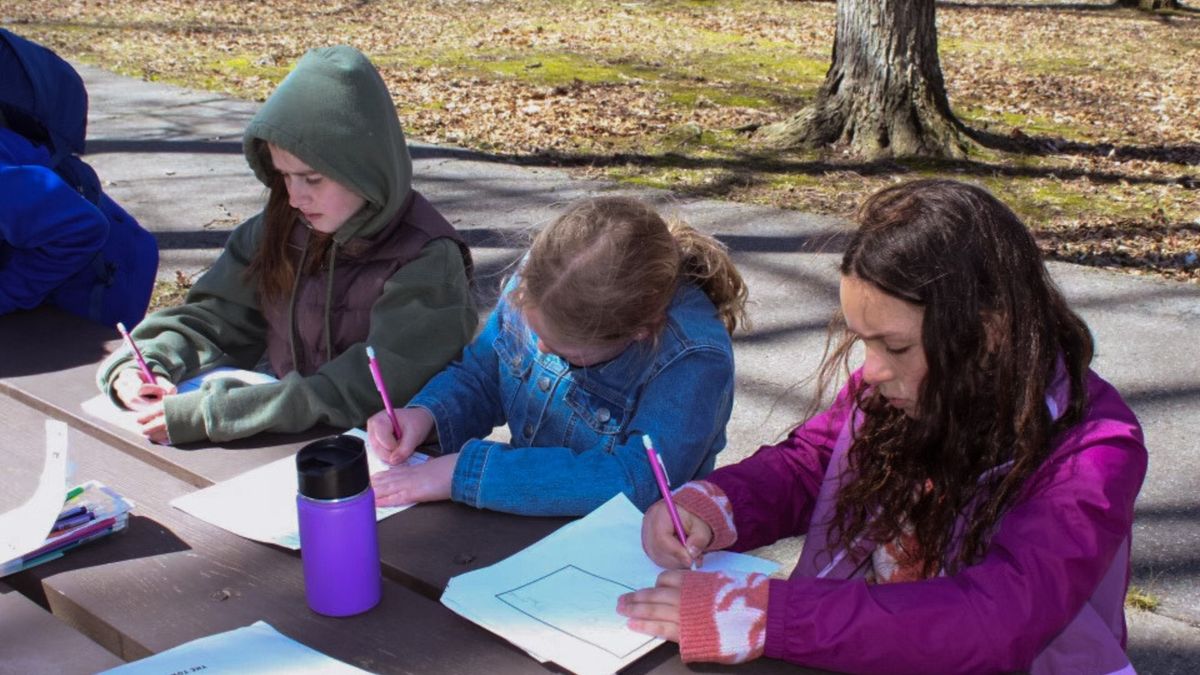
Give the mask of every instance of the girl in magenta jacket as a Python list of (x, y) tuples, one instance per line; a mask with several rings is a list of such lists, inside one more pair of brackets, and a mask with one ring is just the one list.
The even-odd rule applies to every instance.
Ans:
[(858, 343), (865, 358), (829, 407), (793, 431), (785, 441), (678, 489), (676, 499), (687, 536), (686, 546), (677, 541), (662, 501), (647, 510), (642, 539), (649, 556), (664, 567), (686, 568), (712, 549), (747, 550), (806, 533), (800, 561), (788, 580), (692, 571), (664, 571), (656, 587), (625, 595), (617, 607), (637, 630), (678, 641), (684, 660), (738, 663), (764, 655), (810, 666), (850, 672), (1130, 672), (1122, 601), (1128, 584), (1132, 510), (1145, 473), (1147, 456), (1137, 419), (1113, 388), (1089, 369), (1094, 347), (1087, 327), (1054, 286), (1030, 233), (1009, 209), (980, 188), (947, 181), (919, 181), (886, 188), (867, 199), (841, 265), (842, 339), (821, 370), (818, 389), (824, 394)]

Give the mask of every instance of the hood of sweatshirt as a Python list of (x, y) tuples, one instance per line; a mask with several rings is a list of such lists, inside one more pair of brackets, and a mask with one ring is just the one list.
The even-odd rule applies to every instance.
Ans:
[(44, 144), (53, 156), (52, 167), (68, 154), (81, 154), (84, 150), (88, 103), (87, 92), (79, 75), (69, 64), (52, 51), (4, 29), (0, 29), (0, 106), (4, 111), (9, 126), (29, 139)]
[(354, 238), (372, 237), (386, 227), (406, 204), (411, 192), (412, 163), (391, 96), (380, 74), (362, 53), (348, 45), (312, 49), (302, 57), (252, 119), (245, 132), (242, 144), (247, 161), (260, 181), (268, 186), (273, 168), (266, 143), (271, 143), (293, 154), (316, 171), (358, 193), (368, 203), (335, 232), (334, 241), (341, 246)]

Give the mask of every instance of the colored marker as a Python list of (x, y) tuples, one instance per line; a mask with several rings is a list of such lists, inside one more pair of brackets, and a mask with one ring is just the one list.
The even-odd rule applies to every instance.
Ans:
[(401, 436), (401, 430), (385, 386), (382, 374), (373, 348), (367, 345), (366, 350), (368, 358), (369, 366), (374, 382), (383, 402), (386, 413), (391, 422), (396, 439), (399, 440)]
[(654, 448), (651, 439), (648, 435), (643, 435), (642, 440), (657, 483), (662, 494), (678, 538), (686, 548), (686, 535), (672, 498), (665, 468), (660, 456)]
[(67, 493), (66, 498), (63, 503), (68, 502), (81, 494), (84, 490), (83, 486), (78, 486), (73, 488)]
[(56, 532), (72, 528), (89, 522), (95, 518), (95, 514), (87, 509), (82, 512), (67, 518), (58, 519), (52, 528), (52, 532)]
[(124, 340), (131, 350), (141, 371), (141, 375), (145, 383), (150, 384), (154, 384), (156, 380), (153, 373), (147, 364), (141, 352), (125, 327), (120, 321), (116, 325)]
[(63, 510), (56, 519), (56, 522), (72, 517), (85, 512), (88, 509), (82, 505)]

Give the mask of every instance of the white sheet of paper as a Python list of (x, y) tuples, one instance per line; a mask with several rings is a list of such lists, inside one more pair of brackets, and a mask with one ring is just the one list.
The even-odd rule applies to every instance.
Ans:
[(44, 543), (62, 509), (66, 495), (67, 457), (67, 425), (60, 421), (45, 420), (46, 446), (43, 468), (37, 487), (32, 497), (20, 506), (0, 515), (0, 562), (12, 560), (37, 549)]
[(276, 673), (322, 675), (362, 674), (367, 672), (312, 649), (282, 634), (265, 622), (259, 620), (252, 625), (197, 639), (163, 652), (103, 672), (103, 675), (157, 675), (198, 672), (208, 674)]
[[(448, 607), (504, 638), (541, 661), (551, 661), (579, 675), (613, 673), (658, 646), (662, 640), (631, 631), (616, 610), (617, 599), (622, 593), (653, 586), (661, 570), (642, 551), (640, 536), (642, 513), (621, 493), (585, 517), (567, 525), (528, 548), (492, 566), (452, 578), (440, 601)], [(704, 556), (704, 570), (771, 574), (778, 564), (743, 554), (718, 552)]]
[[(208, 487), (171, 500), (171, 505), (201, 519), (244, 537), (296, 550), (300, 548), (299, 531), (296, 502), (297, 484), (295, 456), (288, 456)], [(389, 468), (369, 448), (367, 454), (370, 474)], [(376, 507), (377, 522), (408, 507), (412, 504), (392, 507)], [(422, 453), (415, 453), (406, 464), (417, 465), (426, 462), (429, 457)], [(354, 429), (345, 433), (366, 439), (366, 434), (362, 430)]]
[[(99, 394), (81, 403), (81, 409), (88, 415), (116, 426), (140, 434), (141, 430), (137, 420), (137, 412), (124, 409), (114, 404), (106, 394)], [(197, 390), (204, 382), (214, 379), (229, 378), (252, 384), (262, 384), (276, 381), (277, 379), (268, 374), (229, 367), (217, 367), (177, 384), (177, 393), (186, 393)]]

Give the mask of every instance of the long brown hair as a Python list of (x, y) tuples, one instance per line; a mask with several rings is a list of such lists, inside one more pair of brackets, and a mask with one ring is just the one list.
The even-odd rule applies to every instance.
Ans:
[(627, 340), (640, 333), (656, 335), (665, 323), (667, 309), (679, 282), (697, 283), (715, 305), (719, 316), (729, 333), (745, 323), (746, 286), (723, 244), (681, 222), (667, 223), (652, 207), (637, 199), (622, 197), (602, 197), (578, 201), (534, 238), (513, 299), (518, 306), (534, 306), (568, 338), (592, 344)]
[[(267, 204), (262, 214), (263, 230), (259, 245), (244, 274), (246, 282), (256, 284), (261, 303), (285, 301), (295, 283), (302, 250), (290, 246), (289, 241), (292, 231), (300, 221), (300, 212), (289, 205), (289, 196), (282, 175), (271, 167)], [(325, 263), (333, 236), (309, 229), (308, 253), (304, 257), (304, 274), (316, 274)], [(271, 166), (268, 155), (266, 166)]]
[[(838, 492), (830, 546), (850, 548), (860, 537), (877, 543), (890, 542), (911, 526), (917, 542), (916, 550), (904, 552), (929, 575), (943, 568), (952, 571), (979, 559), (1000, 517), (1052, 449), (1053, 437), (1082, 419), (1086, 405), (1086, 376), (1093, 352), (1093, 342), (1085, 322), (1071, 310), (1046, 269), (1033, 236), (1013, 212), (982, 188), (952, 181), (924, 180), (887, 187), (868, 198), (857, 213), (858, 228), (844, 253), (840, 273), (867, 281), (889, 294), (923, 308), (922, 343), (928, 366), (914, 418), (887, 406), (876, 391), (863, 385), (853, 394), (866, 415), (848, 451), (848, 481)], [(855, 340), (839, 317), (832, 328), (843, 331), (841, 341), (822, 365), (817, 387), (825, 393), (838, 372), (844, 373)], [(1061, 362), (1070, 384), (1069, 403), (1056, 420), (1052, 418), (1044, 398)], [(965, 528), (955, 533), (957, 518), (966, 514)], [(1007, 471), (991, 471), (1012, 462)]]

